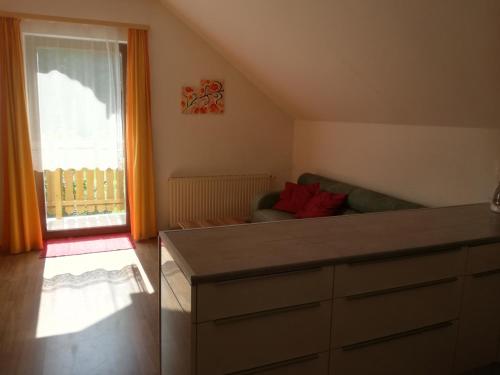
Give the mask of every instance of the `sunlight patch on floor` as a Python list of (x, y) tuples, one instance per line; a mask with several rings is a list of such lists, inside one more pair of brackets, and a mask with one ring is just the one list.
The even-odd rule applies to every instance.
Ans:
[(44, 281), (41, 294), (36, 337), (38, 338), (71, 333), (81, 331), (103, 320), (128, 306), (132, 303), (131, 295), (141, 293), (153, 294), (154, 290), (134, 250), (130, 249), (99, 253), (51, 258), (45, 258)]

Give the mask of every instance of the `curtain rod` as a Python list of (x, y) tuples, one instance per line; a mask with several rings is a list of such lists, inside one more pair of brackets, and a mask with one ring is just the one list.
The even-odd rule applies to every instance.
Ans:
[(108, 26), (139, 29), (144, 30), (149, 30), (149, 25), (130, 23), (120, 22), (100, 20), (91, 19), (73, 18), (69, 17), (34, 14), (29, 13), (9, 12), (0, 10), (0, 16), (4, 17), (8, 17), (24, 19), (36, 19), (41, 20), (62, 22), (71, 23), (75, 23), (95, 25)]

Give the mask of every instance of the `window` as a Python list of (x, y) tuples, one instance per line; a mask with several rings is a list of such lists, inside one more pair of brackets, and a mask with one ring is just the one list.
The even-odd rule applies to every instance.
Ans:
[(124, 129), (124, 72), (126, 64), (126, 45), (118, 30), (105, 27), (29, 21), (24, 28), (24, 41), (28, 100), (30, 123), (30, 133), (35, 170), (43, 173), (43, 195), (45, 202), (46, 230), (51, 231), (126, 224)]

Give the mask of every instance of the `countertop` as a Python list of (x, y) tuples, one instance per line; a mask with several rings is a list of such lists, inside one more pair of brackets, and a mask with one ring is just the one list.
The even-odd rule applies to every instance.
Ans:
[(323, 265), (363, 261), (375, 258), (426, 251), (436, 251), (468, 245), (475, 245), (500, 241), (500, 214), (491, 213), (488, 203), (438, 208), (429, 208), (295, 220), (182, 230), (160, 231), (160, 238), (188, 280), (192, 284), (295, 270)]

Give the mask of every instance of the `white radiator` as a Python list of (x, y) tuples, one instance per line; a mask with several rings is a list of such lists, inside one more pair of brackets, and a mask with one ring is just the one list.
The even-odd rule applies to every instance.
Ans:
[(251, 204), (254, 197), (258, 194), (270, 191), (273, 179), (269, 174), (250, 175), (208, 176), (194, 177), (171, 177), (168, 181), (169, 227), (177, 227), (179, 222), (193, 220), (216, 219), (229, 217), (248, 218), (251, 213)]

